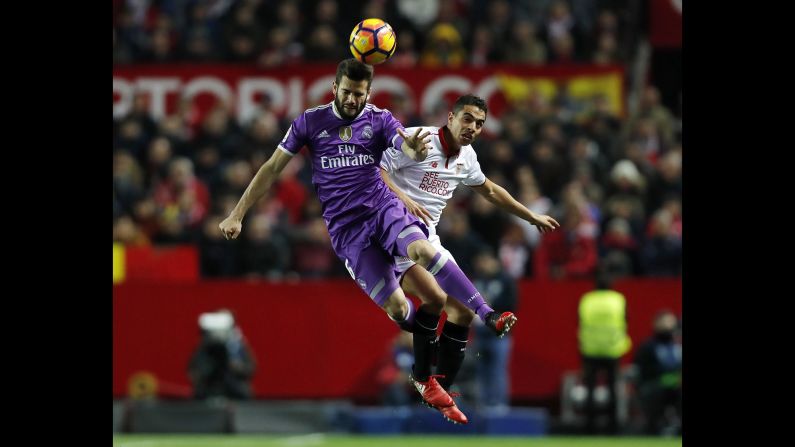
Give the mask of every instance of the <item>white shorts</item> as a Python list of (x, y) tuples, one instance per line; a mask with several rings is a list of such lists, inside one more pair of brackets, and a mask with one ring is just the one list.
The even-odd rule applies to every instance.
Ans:
[[(396, 255), (395, 260), (396, 268), (395, 266), (397, 280), (401, 281), (403, 274), (416, 263), (407, 257), (397, 256)], [(457, 264), (454, 258), (448, 250), (442, 246), (439, 236), (433, 233), (427, 240), (441, 253)]]

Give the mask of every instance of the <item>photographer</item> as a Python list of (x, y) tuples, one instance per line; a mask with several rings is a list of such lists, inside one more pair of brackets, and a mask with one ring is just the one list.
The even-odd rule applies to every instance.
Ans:
[(202, 336), (200, 344), (192, 355), (188, 368), (188, 373), (194, 388), (194, 398), (203, 399), (214, 397), (225, 397), (233, 399), (248, 399), (252, 397), (252, 391), (250, 383), (255, 370), (255, 361), (250, 349), (240, 330), (236, 325), (232, 313), (227, 310), (223, 309), (216, 312), (201, 314), (198, 321)]

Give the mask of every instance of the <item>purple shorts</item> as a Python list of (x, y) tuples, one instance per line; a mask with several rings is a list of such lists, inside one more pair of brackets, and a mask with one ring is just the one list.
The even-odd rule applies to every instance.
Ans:
[(425, 225), (414, 216), (409, 214), (403, 203), (395, 197), (377, 210), (369, 219), (357, 225), (349, 225), (345, 234), (336, 234), (331, 236), (333, 249), (338, 256), (344, 263), (348, 271), (360, 287), (377, 305), (382, 306), (385, 301), (399, 286), (396, 276), (395, 256), (408, 256), (407, 247), (411, 242), (422, 239), (427, 240), (428, 231)]

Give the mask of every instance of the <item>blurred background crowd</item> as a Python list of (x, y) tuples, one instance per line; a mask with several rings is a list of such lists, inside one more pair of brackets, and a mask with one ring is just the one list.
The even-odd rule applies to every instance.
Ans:
[(279, 67), (307, 62), (336, 62), (349, 56), (347, 39), (352, 27), (360, 18), (381, 17), (398, 30), (398, 53), (389, 64), (396, 66), (445, 66), (480, 65), (497, 62), (537, 64), (575, 62), (604, 64), (630, 61), (644, 24), (644, 2), (628, 0), (514, 0), (474, 1), (458, 0), (354, 0), (342, 2), (335, 0), (275, 1), (266, 0), (114, 0), (114, 63), (226, 62), (233, 63), (255, 63), (263, 67)]
[[(628, 0), (496, 0), (294, 1), (256, 0), (113, 0), (113, 66), (171, 63), (249, 64), (268, 69), (311, 63), (334, 64), (350, 55), (346, 41), (353, 24), (366, 17), (384, 18), (398, 33), (397, 53), (387, 64), (391, 67), (484, 67), (490, 64), (551, 65), (623, 65), (631, 101), (622, 117), (611, 111), (604, 96), (576, 100), (563, 89), (552, 99), (537, 95), (510, 102), (500, 117), (502, 130), (497, 135), (485, 134), (473, 144), (484, 173), (533, 211), (553, 215), (563, 228), (543, 237), (530, 225), (498, 209), (467, 189), (459, 190), (443, 214), (439, 228), (441, 239), (469, 275), (473, 272), (472, 258), (485, 247), (490, 247), (512, 278), (590, 278), (600, 260), (617, 276), (680, 276), (682, 263), (682, 194), (681, 91), (649, 82), (633, 69), (645, 50), (638, 43), (648, 32), (648, 2)], [(200, 249), (201, 277), (240, 277), (284, 279), (348, 276), (332, 249), (312, 184), (310, 163), (297, 155), (270, 193), (247, 215), (241, 239), (225, 241), (216, 226), (232, 209), (261, 164), (270, 157), (295, 116), (279, 117), (264, 97), (254, 118), (240, 124), (227, 104), (219, 103), (201, 117), (190, 102), (182, 102), (176, 112), (157, 119), (151, 117), (147, 95), (137, 94), (129, 113), (113, 120), (113, 239), (128, 246), (194, 244)], [(446, 108), (418, 116), (396, 95), (378, 107), (388, 108), (405, 126), (446, 124)]]

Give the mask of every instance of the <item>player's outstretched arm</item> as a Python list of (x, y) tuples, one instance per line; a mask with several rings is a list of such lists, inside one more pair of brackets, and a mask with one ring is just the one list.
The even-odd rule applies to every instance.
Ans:
[(486, 181), (481, 185), (471, 187), (490, 202), (507, 211), (527, 221), (538, 228), (539, 232), (546, 233), (554, 230), (561, 225), (553, 218), (547, 215), (543, 215), (537, 214), (531, 211), (512, 197), (504, 188), (486, 179)]
[(405, 205), (409, 212), (422, 220), (426, 225), (430, 225), (432, 219), (430, 214), (427, 210), (397, 187), (393, 182), (387, 171), (383, 167), (380, 170), (381, 177), (386, 185), (390, 188)]
[(239, 235), (242, 229), (242, 220), (249, 208), (268, 192), (273, 183), (292, 157), (281, 150), (277, 149), (266, 163), (262, 165), (250, 183), (237, 204), (228, 217), (221, 222), (219, 226), (226, 239), (236, 239)]

